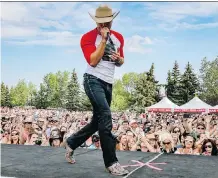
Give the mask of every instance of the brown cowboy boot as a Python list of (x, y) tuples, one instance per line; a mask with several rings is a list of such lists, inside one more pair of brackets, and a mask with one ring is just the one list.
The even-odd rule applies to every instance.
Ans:
[(67, 161), (68, 162), (72, 164), (74, 164), (76, 162), (74, 156), (73, 157), (74, 152), (75, 151), (71, 149), (67, 143), (66, 141), (66, 147), (65, 145), (66, 150), (65, 157)]
[(115, 163), (112, 165), (106, 168), (108, 172), (114, 175), (121, 176), (127, 175), (129, 172), (129, 171), (124, 169), (117, 161), (116, 163)]

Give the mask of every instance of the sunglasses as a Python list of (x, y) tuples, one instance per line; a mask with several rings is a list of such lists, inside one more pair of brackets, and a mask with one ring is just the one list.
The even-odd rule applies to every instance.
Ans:
[(193, 143), (193, 141), (189, 140), (185, 140), (185, 142)]
[(32, 122), (25, 122), (25, 124), (32, 124)]
[(11, 134), (11, 136), (15, 136), (19, 134), (17, 133), (13, 134)]
[(212, 148), (212, 146), (210, 145), (205, 145), (205, 148)]
[(171, 142), (163, 142), (164, 145), (170, 145)]
[(176, 131), (173, 132), (175, 133), (180, 133), (180, 131), (178, 130)]

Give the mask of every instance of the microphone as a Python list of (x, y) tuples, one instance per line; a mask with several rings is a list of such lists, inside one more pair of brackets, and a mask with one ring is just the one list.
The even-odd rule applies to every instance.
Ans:
[(110, 32), (107, 32), (107, 39), (106, 39), (107, 41), (110, 35)]

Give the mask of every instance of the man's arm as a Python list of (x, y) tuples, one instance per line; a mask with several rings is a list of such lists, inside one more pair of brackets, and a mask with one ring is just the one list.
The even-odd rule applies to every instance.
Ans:
[(93, 67), (97, 66), (97, 65), (101, 59), (104, 54), (104, 50), (105, 50), (107, 34), (109, 31), (109, 29), (107, 28), (103, 28), (102, 27), (101, 32), (102, 39), (98, 47), (96, 49), (95, 43), (96, 42), (94, 42), (96, 38), (95, 36), (91, 34), (87, 35), (87, 34), (82, 37), (81, 42), (81, 47), (84, 55), (88, 63)]
[(92, 67), (96, 67), (99, 62), (104, 54), (104, 52), (106, 45), (106, 40), (104, 39), (102, 39), (99, 46), (97, 47), (96, 51), (91, 54), (90, 59), (90, 64)]

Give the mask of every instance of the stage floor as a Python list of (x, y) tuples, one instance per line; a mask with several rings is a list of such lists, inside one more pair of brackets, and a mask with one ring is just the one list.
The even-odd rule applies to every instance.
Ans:
[[(64, 156), (65, 152), (65, 148), (59, 148), (35, 146), (13, 145), (1, 145), (1, 176), (7, 177), (26, 178), (92, 178), (97, 178), (116, 177), (118, 176), (113, 176), (106, 172), (104, 167), (101, 150), (79, 149), (75, 150), (76, 164), (70, 164), (66, 162)], [(117, 151), (117, 156), (121, 164), (126, 167), (129, 171), (132, 171), (141, 165), (131, 160), (139, 161), (142, 163), (147, 163), (156, 157), (157, 159), (135, 171), (126, 177), (131, 178), (218, 178), (218, 157), (193, 156), (177, 155), (160, 155), (152, 153), (132, 152), (121, 152)], [(159, 163), (161, 164), (154, 164)]]

